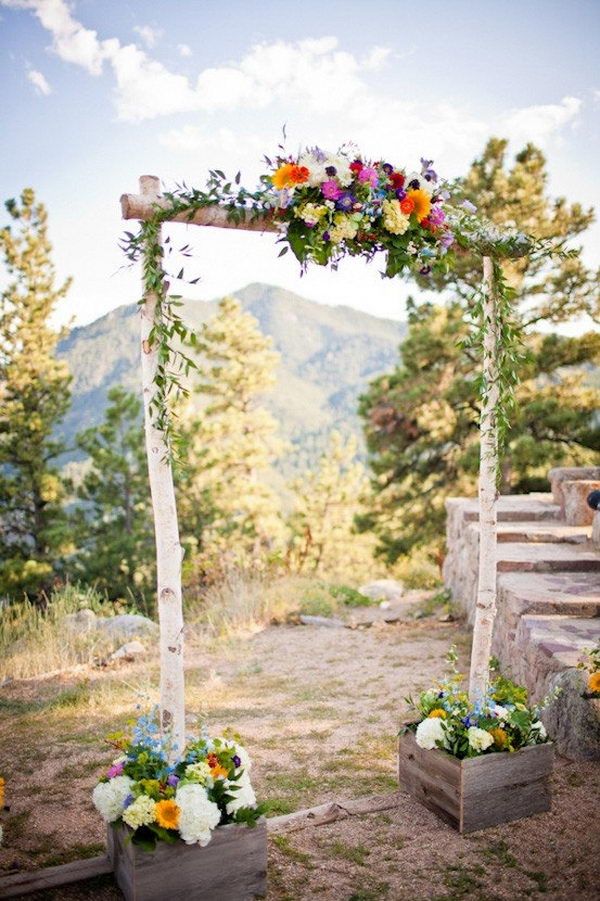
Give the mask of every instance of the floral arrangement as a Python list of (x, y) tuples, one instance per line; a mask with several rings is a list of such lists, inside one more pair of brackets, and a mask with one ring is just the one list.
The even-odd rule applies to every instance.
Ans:
[(131, 739), (118, 732), (108, 736), (107, 741), (120, 753), (93, 791), (92, 798), (95, 806), (106, 822), (125, 824), (132, 833), (132, 842), (147, 850), (152, 850), (158, 840), (174, 843), (180, 839), (187, 844), (208, 845), (214, 828), (231, 823), (255, 824), (264, 811), (257, 803), (250, 779), (251, 762), (246, 750), (238, 743), (224, 737), (210, 738), (204, 735), (189, 741), (182, 756), (174, 762), (169, 762), (169, 747), (160, 737), (154, 714), (138, 719)]
[(432, 167), (432, 160), (421, 159), (421, 171), (409, 171), (387, 162), (366, 160), (352, 146), (331, 154), (317, 147), (304, 151), (298, 158), (278, 157), (271, 165), (276, 169), (269, 177), (274, 193), (271, 203), (277, 220), (285, 224), (285, 240), (303, 265), (311, 261), (321, 265), (336, 265), (344, 255), (361, 256), (371, 260), (379, 250), (387, 254), (385, 276), (392, 277), (409, 268), (427, 276), (435, 268), (448, 268), (447, 254), (456, 240), (444, 205), (451, 195)]
[[(417, 744), (427, 750), (438, 748), (459, 759), (474, 757), (486, 753), (518, 750), (523, 747), (545, 743), (548, 739), (545, 728), (538, 716), (549, 699), (534, 707), (527, 706), (527, 690), (497, 673), (491, 680), (485, 703), (474, 707), (470, 702), (468, 695), (461, 687), (462, 676), (454, 669), (436, 688), (421, 693), (417, 701), (407, 699), (411, 706), (418, 714), (419, 720), (404, 727), (403, 731), (414, 731)], [(453, 649), (448, 654), (448, 661), (455, 667), (456, 655)]]
[(596, 698), (600, 698), (600, 641), (595, 647), (587, 651), (584, 659), (578, 664), (578, 668), (582, 669), (586, 671), (586, 694), (591, 697)]

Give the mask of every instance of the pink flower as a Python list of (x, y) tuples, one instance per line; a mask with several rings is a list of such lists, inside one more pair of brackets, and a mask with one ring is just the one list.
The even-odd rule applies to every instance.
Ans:
[(437, 226), (442, 225), (446, 219), (444, 211), (439, 207), (433, 206), (428, 217), (431, 223)]
[(107, 773), (108, 778), (111, 779), (123, 775), (124, 770), (124, 766), (123, 762), (121, 762), (112, 765), (108, 770)]
[(378, 176), (377, 172), (374, 168), (370, 167), (363, 167), (358, 174), (358, 180), (363, 183), (369, 183), (373, 187), (377, 186), (378, 180)]
[(342, 191), (338, 183), (333, 178), (322, 183), (321, 190), (324, 197), (329, 200), (337, 200), (341, 195)]

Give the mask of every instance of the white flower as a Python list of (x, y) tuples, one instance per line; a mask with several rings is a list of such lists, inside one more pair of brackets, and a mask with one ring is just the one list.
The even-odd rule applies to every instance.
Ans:
[(500, 705), (495, 705), (492, 711), (494, 715), (500, 719), (507, 719), (509, 716), (509, 711), (504, 707)]
[(180, 808), (179, 831), (182, 839), (188, 844), (193, 844), (197, 843), (203, 846), (207, 845), (211, 838), (211, 832), (219, 823), (221, 816), (218, 806), (208, 798), (205, 788), (196, 783), (186, 783), (177, 787), (175, 799)]
[(418, 726), (416, 732), (416, 741), (419, 746), (425, 749), (431, 750), (437, 747), (436, 742), (445, 740), (445, 734), (441, 719), (437, 717), (424, 719)]
[(317, 187), (329, 178), (325, 171), (326, 166), (330, 164), (324, 160), (320, 161), (315, 158), (312, 153), (308, 152), (300, 156), (297, 164), (302, 167), (306, 167), (309, 171), (309, 176), (307, 184), (312, 187)]
[(114, 822), (123, 812), (125, 800), (131, 792), (131, 788), (133, 784), (133, 780), (127, 776), (118, 776), (111, 779), (107, 782), (102, 782), (97, 784), (93, 791), (92, 796), (93, 803), (105, 821), (110, 822)]
[(537, 740), (540, 741), (547, 738), (547, 732), (543, 724), (539, 719), (531, 724), (531, 730), (534, 734)]
[[(415, 172), (413, 172), (406, 176), (405, 185), (404, 184), (405, 189), (409, 189), (411, 182), (417, 181), (419, 189), (424, 190), (430, 197), (434, 193), (436, 185), (424, 178), (422, 174)], [(413, 185), (410, 189), (414, 189)]]
[(212, 777), (209, 765), (206, 762), (202, 761), (187, 766), (185, 771), (184, 778), (188, 780), (196, 782), (202, 785), (213, 785), (214, 781)]
[(478, 751), (483, 751), (493, 744), (493, 736), (485, 730), (474, 727), (470, 727), (468, 730), (468, 739), (470, 747)]
[(232, 783), (228, 782), (228, 785), (236, 785), (240, 788), (233, 793), (234, 799), (226, 804), (227, 813), (231, 815), (241, 808), (248, 807), (256, 807), (256, 797), (250, 781), (247, 768), (244, 768), (241, 777), (236, 781)]
[(332, 166), (337, 170), (335, 175), (342, 187), (346, 187), (352, 182), (353, 174), (350, 168), (350, 161), (346, 158), (340, 155), (328, 154), (325, 166), (328, 167)]
[(141, 826), (148, 825), (154, 821), (155, 817), (155, 801), (147, 795), (141, 795), (124, 810), (122, 816), (123, 821), (133, 829), (136, 829)]

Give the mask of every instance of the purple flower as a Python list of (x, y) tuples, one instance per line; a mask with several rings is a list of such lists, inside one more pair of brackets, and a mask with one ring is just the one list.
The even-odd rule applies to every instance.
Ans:
[(128, 794), (125, 799), (124, 802), (124, 808), (126, 808), (132, 804), (134, 800), (134, 798), (132, 794)]
[(466, 717), (462, 718), (462, 721), (466, 728), (469, 728), (474, 725), (477, 721), (476, 717), (470, 716), (472, 715), (467, 715)]
[(332, 179), (322, 183), (321, 187), (321, 191), (324, 197), (329, 200), (337, 200), (341, 196), (342, 192), (337, 182)]
[(425, 179), (429, 182), (437, 183), (438, 177), (437, 172), (431, 168), (433, 161), (421, 158), (422, 174)]
[(337, 174), (337, 170), (335, 166), (330, 165), (325, 168), (325, 170), (326, 174), (332, 178), (333, 177)]
[(331, 241), (330, 240), (330, 235), (329, 231), (325, 231), (322, 236), (324, 241), (327, 242)]
[(419, 273), (422, 275), (426, 275), (430, 274), (431, 270), (431, 268), (429, 265), (425, 265), (420, 268)]
[(238, 755), (234, 755), (232, 759), (234, 764), (237, 769), (241, 766), (241, 760), (239, 756)]
[(393, 171), (393, 167), (392, 165), (388, 163), (384, 163), (382, 166), (382, 170), (388, 175), (390, 175)]
[(443, 247), (447, 249), (453, 245), (454, 241), (454, 235), (450, 232), (446, 232), (441, 236), (439, 240)]
[(373, 187), (377, 186), (378, 180), (378, 173), (373, 167), (365, 166), (361, 170), (358, 174), (358, 180), (363, 183), (369, 183)]
[(356, 199), (351, 192), (342, 192), (336, 201), (336, 209), (347, 212), (353, 209), (354, 204)]
[(445, 220), (445, 214), (443, 210), (438, 206), (433, 206), (429, 214), (429, 219), (431, 223), (437, 226), (442, 225)]
[(113, 765), (108, 769), (107, 773), (107, 777), (110, 779), (123, 775), (124, 769), (124, 765), (123, 761)]
[(172, 787), (176, 787), (179, 781), (180, 781), (180, 777), (174, 774), (172, 774), (168, 776), (167, 780), (167, 784)]
[(477, 209), (475, 205), (468, 200), (463, 200), (459, 205), (469, 213), (475, 213)]
[(404, 189), (400, 188), (395, 191), (395, 195), (398, 200), (401, 201), (405, 199), (406, 197), (406, 192)]

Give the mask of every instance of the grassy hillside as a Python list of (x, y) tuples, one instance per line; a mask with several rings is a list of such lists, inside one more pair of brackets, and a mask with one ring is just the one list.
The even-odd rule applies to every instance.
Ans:
[[(312, 462), (324, 446), (329, 432), (334, 428), (356, 432), (360, 430), (356, 410), (358, 396), (373, 376), (390, 368), (397, 359), (398, 347), (405, 333), (405, 323), (386, 320), (343, 306), (324, 306), (277, 287), (263, 284), (251, 284), (236, 293), (243, 306), (258, 319), (262, 331), (272, 337), (281, 358), (276, 389), (266, 400), (266, 404), (281, 423), (281, 435), (292, 443), (294, 450), (284, 469), (291, 471)], [(117, 383), (137, 392), (140, 386), (138, 321), (134, 305), (117, 309), (89, 325), (74, 329), (60, 345), (59, 353), (67, 361), (73, 376), (73, 403), (62, 429), (69, 441), (82, 429), (102, 420), (108, 390)], [(186, 304), (181, 313), (190, 325), (197, 327), (216, 311), (216, 302), (193, 301)]]

